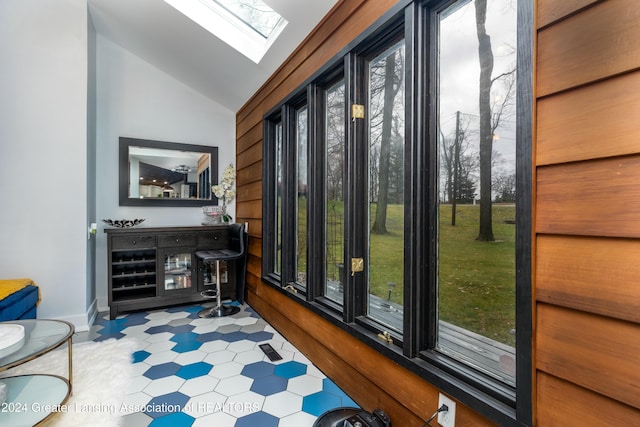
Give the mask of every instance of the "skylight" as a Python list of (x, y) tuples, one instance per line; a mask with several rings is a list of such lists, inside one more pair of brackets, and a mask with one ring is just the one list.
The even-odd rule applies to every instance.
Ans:
[(259, 63), (266, 52), (287, 24), (286, 20), (261, 0), (163, 0), (208, 31), (256, 63)]

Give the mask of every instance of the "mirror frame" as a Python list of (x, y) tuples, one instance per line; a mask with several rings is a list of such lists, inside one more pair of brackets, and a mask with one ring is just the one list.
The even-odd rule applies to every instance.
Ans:
[(126, 137), (119, 137), (119, 206), (142, 206), (165, 207), (190, 207), (210, 205), (218, 205), (218, 200), (212, 192), (211, 199), (206, 200), (202, 199), (183, 199), (161, 198), (129, 198), (129, 147), (134, 146), (139, 147), (154, 148), (181, 151), (190, 151), (210, 154), (210, 174), (212, 186), (218, 184), (218, 147), (151, 140), (141, 139)]

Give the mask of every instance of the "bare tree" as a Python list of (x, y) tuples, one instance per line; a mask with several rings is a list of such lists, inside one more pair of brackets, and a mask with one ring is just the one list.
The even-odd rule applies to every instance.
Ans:
[[(479, 91), (480, 137), (479, 147), (480, 171), (480, 209), (479, 232), (476, 239), (482, 241), (494, 241), (492, 222), (492, 159), (494, 134), (513, 99), (515, 69), (492, 78), (494, 63), (494, 57), (491, 42), (491, 38), (486, 31), (487, 0), (475, 0), (476, 20), (476, 28), (478, 40), (478, 50), (480, 66)], [(501, 100), (492, 102), (491, 92), (494, 82), (505, 79), (507, 91)]]
[[(389, 54), (385, 59), (382, 89), (382, 116), (380, 142), (379, 159), (377, 175), (378, 180), (377, 203), (376, 213), (374, 223), (371, 230), (374, 234), (387, 234), (386, 223), (389, 184), (389, 176), (394, 110), (396, 96), (402, 87), (403, 76), (404, 72), (403, 55), (395, 51)], [(374, 92), (373, 81), (371, 91)]]

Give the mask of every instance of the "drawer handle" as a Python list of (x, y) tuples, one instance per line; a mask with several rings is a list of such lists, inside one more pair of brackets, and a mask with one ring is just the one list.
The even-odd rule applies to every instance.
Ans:
[(134, 240), (132, 242), (133, 245), (137, 244), (137, 242), (138, 241)]
[(176, 242), (180, 242), (178, 241), (180, 240), (177, 236), (175, 240)]

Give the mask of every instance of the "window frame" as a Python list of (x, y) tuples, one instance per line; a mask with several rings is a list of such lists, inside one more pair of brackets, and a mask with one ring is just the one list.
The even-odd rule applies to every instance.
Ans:
[[(347, 141), (351, 141), (360, 124), (351, 122), (349, 105), (362, 96), (363, 84), (350, 77), (362, 66), (359, 55), (372, 48), (402, 20), (406, 52), (405, 131), (405, 164), (415, 172), (422, 165), (437, 171), (436, 116), (431, 110), (436, 90), (434, 45), (438, 27), (432, 24), (436, 12), (452, 4), (453, 0), (419, 1), (401, 0), (372, 26), (302, 84), (299, 89), (265, 114), (263, 136), (263, 281), (425, 380), (475, 411), (502, 425), (532, 425), (533, 415), (532, 339), (533, 326), (531, 278), (532, 268), (532, 159), (533, 99), (532, 92), (533, 64), (533, 0), (517, 0), (517, 87), (516, 174), (517, 178), (516, 239), (516, 386), (512, 387), (477, 371), (465, 364), (435, 350), (437, 334), (437, 313), (437, 286), (406, 286), (404, 296), (404, 330), (398, 346), (390, 346), (378, 340), (375, 322), (359, 317), (354, 305), (359, 304), (354, 290), (346, 292), (343, 307), (323, 296), (325, 260), (308, 263), (307, 291), (294, 293), (283, 288), (289, 283), (269, 270), (274, 255), (268, 253), (270, 236), (275, 236), (270, 208), (274, 195), (269, 183), (273, 176), (273, 119), (286, 120), (287, 110), (305, 95), (308, 111), (308, 194), (324, 194), (324, 143), (318, 142), (324, 139), (324, 91), (340, 79), (344, 77), (346, 100), (345, 122)], [(436, 224), (438, 195), (436, 190), (437, 172), (405, 175), (405, 204), (405, 235), (415, 236), (405, 252), (405, 283), (436, 283), (437, 245), (432, 224)], [(324, 203), (321, 196), (308, 198), (308, 251), (317, 254), (324, 254)], [(352, 233), (355, 219), (350, 217), (345, 223), (346, 233)], [(353, 185), (354, 176), (345, 176), (347, 189)], [(354, 162), (352, 146), (347, 153), (346, 162)], [(430, 141), (426, 145), (415, 141)]]

